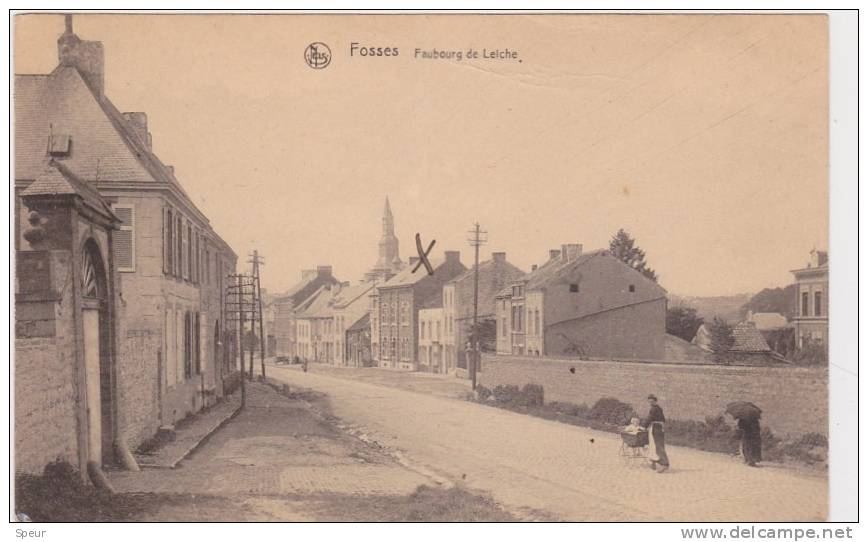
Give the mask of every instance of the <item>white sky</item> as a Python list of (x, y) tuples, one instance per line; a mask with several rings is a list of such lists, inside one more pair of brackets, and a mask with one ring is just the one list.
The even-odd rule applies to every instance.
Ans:
[[(665, 289), (683, 295), (723, 295), (791, 283), (789, 270), (805, 265), (811, 247), (828, 247), (827, 29), (825, 16), (599, 15), (565, 16), (75, 16), (75, 32), (83, 39), (103, 41), (106, 50), (106, 93), (121, 111), (147, 111), (156, 153), (175, 173), (217, 230), (243, 257), (255, 247), (266, 257), (262, 286), (277, 292), (297, 281), (302, 268), (331, 263), (339, 279), (356, 281), (376, 260), (383, 198), (389, 194), (404, 260), (415, 252), (413, 235), (438, 239), (434, 250), (459, 249), (466, 265), (472, 260), (465, 233), (477, 219), (490, 234), (483, 253), (500, 250), (524, 270), (544, 260), (549, 248), (576, 241), (589, 250), (607, 246), (610, 236), (621, 226), (636, 236)], [(15, 17), (15, 73), (47, 73), (56, 66), (56, 38), (63, 30), (62, 16), (42, 15)], [(523, 62), (415, 60), (415, 49), (512, 48)], [(312, 70), (303, 63), (303, 49), (314, 40), (330, 45), (333, 61), (325, 70)], [(400, 48), (398, 58), (349, 58), (352, 43)]]

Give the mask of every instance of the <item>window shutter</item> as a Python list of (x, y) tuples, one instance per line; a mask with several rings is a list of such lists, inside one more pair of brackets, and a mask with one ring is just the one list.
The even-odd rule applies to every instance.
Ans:
[(134, 235), (135, 219), (133, 206), (129, 205), (116, 205), (111, 208), (121, 222), (118, 230), (113, 233), (113, 255), (117, 269), (122, 272), (131, 272), (135, 271), (134, 249)]

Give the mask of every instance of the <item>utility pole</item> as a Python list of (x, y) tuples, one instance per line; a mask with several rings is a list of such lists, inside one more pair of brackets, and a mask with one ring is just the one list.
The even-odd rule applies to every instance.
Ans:
[(236, 281), (236, 300), (238, 313), (239, 329), (239, 351), (241, 390), (241, 398), (242, 408), (246, 407), (246, 392), (244, 362), (244, 317), (243, 294), (243, 288), (242, 275), (239, 274), (234, 277)]
[(258, 314), (259, 324), (260, 346), (261, 375), (264, 380), (266, 376), (265, 367), (265, 348), (266, 344), (265, 340), (264, 331), (261, 287), (260, 276), (260, 265), (264, 265), (264, 260), (258, 254), (258, 250), (254, 250), (252, 256), (252, 269), (254, 285), (254, 293), (255, 299), (254, 303), (258, 304)]
[(470, 245), (474, 247), (475, 254), (474, 259), (474, 283), (473, 314), (471, 342), (472, 347), (471, 351), (470, 370), (472, 389), (475, 390), (477, 386), (477, 374), (480, 357), (479, 330), (478, 329), (478, 293), (479, 271), (479, 247), (487, 241), (487, 232), (481, 229), (478, 221), (474, 226), (473, 230), (469, 232), (472, 236), (468, 240)]

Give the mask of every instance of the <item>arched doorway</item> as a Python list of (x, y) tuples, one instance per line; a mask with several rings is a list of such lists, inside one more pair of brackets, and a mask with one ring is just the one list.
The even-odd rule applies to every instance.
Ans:
[(109, 337), (108, 292), (105, 267), (98, 244), (91, 238), (84, 243), (82, 252), (81, 275), (82, 318), (88, 430), (88, 460), (101, 465), (113, 459), (113, 438), (112, 407), (113, 395), (111, 354), (109, 346)]

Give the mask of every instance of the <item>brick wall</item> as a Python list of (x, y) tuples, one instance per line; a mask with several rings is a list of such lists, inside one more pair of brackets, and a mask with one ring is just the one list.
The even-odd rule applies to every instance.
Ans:
[(15, 469), (20, 472), (41, 473), (46, 464), (57, 459), (63, 459), (73, 465), (78, 464), (76, 432), (74, 373), (75, 362), (72, 358), (74, 350), (68, 337), (36, 339), (19, 339), (15, 341)]
[(479, 382), (490, 388), (502, 383), (522, 386), (528, 382), (544, 386), (546, 401), (566, 401), (591, 405), (601, 397), (613, 397), (631, 404), (644, 416), (647, 406), (645, 398), (650, 392), (656, 394), (668, 419), (703, 421), (706, 416), (723, 412), (727, 403), (738, 400), (751, 401), (764, 410), (762, 422), (777, 434), (828, 433), (828, 382), (826, 369), (683, 365), (656, 363), (564, 360), (548, 358), (531, 358), (512, 356), (484, 356)]

